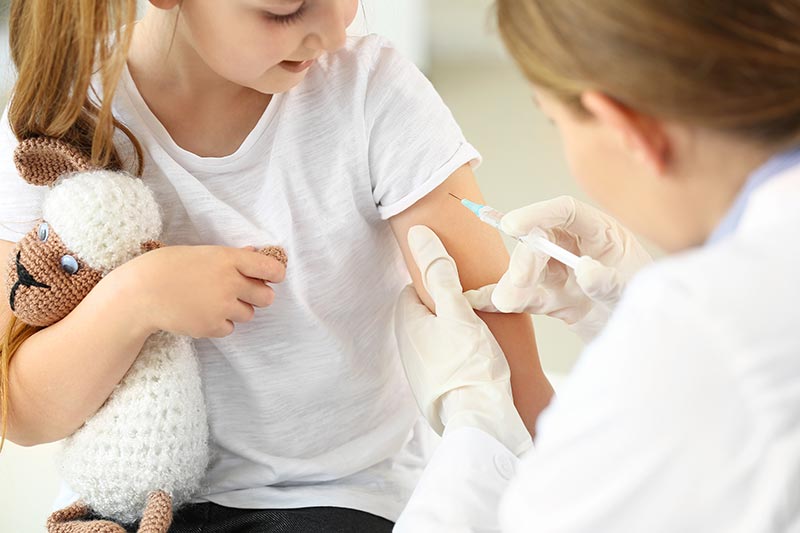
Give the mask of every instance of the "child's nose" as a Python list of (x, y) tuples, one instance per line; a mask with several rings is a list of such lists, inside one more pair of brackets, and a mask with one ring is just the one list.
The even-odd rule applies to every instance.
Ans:
[(328, 52), (333, 52), (343, 47), (346, 42), (346, 30), (348, 23), (348, 17), (341, 1), (331, 1), (320, 4), (325, 6), (325, 12), (320, 14), (317, 25), (304, 40), (303, 45), (309, 49), (320, 50), (324, 50)]

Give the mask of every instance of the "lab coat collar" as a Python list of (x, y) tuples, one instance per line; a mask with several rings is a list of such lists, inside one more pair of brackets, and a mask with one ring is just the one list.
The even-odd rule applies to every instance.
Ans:
[(737, 234), (755, 234), (766, 231), (772, 231), (776, 228), (781, 228), (791, 225), (800, 228), (800, 173), (800, 162), (781, 172), (753, 192), (736, 231)]
[(747, 208), (753, 193), (767, 182), (784, 174), (800, 164), (800, 145), (774, 156), (752, 173), (748, 178), (733, 204), (716, 228), (708, 238), (706, 244), (713, 244), (735, 232)]

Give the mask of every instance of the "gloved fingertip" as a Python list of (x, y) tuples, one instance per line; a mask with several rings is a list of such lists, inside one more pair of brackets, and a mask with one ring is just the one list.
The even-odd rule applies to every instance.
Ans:
[(589, 281), (598, 277), (599, 276), (604, 277), (608, 272), (613, 270), (589, 256), (584, 256), (579, 257), (575, 270), (576, 279), (579, 280)]
[(529, 225), (521, 223), (518, 216), (516, 216), (512, 213), (504, 216), (501, 220), (501, 230), (508, 235), (516, 237), (526, 236), (530, 229)]
[(397, 300), (395, 307), (395, 316), (397, 320), (409, 320), (415, 317), (422, 317), (431, 314), (429, 308), (421, 301), (413, 284), (405, 287), (401, 292)]
[(433, 230), (423, 225), (412, 226), (408, 231), (407, 240), (412, 253), (422, 248), (432, 241), (438, 241), (438, 238)]
[(520, 243), (514, 250), (511, 257), (508, 270), (504, 276), (506, 282), (510, 282), (514, 286), (518, 288), (528, 287), (539, 281), (545, 269), (550, 258), (546, 255), (535, 252), (529, 248), (524, 244)]
[(427, 268), (423, 273), (423, 278), (426, 289), (430, 292), (429, 284), (440, 285), (448, 288), (458, 288), (459, 292), (462, 292), (458, 271), (455, 262), (451, 257), (447, 256), (437, 258), (428, 264)]
[(591, 269), (594, 265), (600, 263), (588, 255), (584, 255), (579, 257), (576, 268), (576, 275), (578, 270)]
[(543, 201), (513, 210), (506, 214), (501, 221), (501, 227), (504, 232), (517, 237), (526, 235), (536, 228), (547, 229), (562, 225), (569, 212), (565, 205), (565, 197), (560, 197), (553, 200)]
[(598, 261), (587, 256), (583, 256), (579, 260), (575, 270), (575, 278), (578, 285), (584, 293), (593, 298), (601, 298), (614, 289), (619, 283), (619, 276), (617, 270), (604, 265)]
[(413, 285), (409, 285), (404, 288), (399, 295), (396, 303), (395, 310), (397, 312), (404, 308), (412, 307), (418, 303), (421, 303), (415, 289)]
[(413, 284), (407, 284), (402, 290), (400, 294), (400, 299), (419, 299), (418, 294)]
[(496, 291), (492, 294), (491, 301), (492, 305), (496, 308), (499, 313), (507, 314), (516, 312), (516, 307), (513, 302), (510, 302), (508, 298), (504, 297), (502, 291)]
[(410, 228), (407, 236), (409, 247), (415, 262), (421, 274), (424, 287), (432, 297), (436, 299), (435, 290), (437, 285), (442, 284), (450, 288), (458, 286), (460, 292), (460, 284), (457, 267), (454, 261), (435, 232), (426, 226), (418, 225)]
[(474, 310), (484, 312), (499, 312), (491, 300), (492, 294), (497, 285), (495, 283), (476, 290), (465, 291), (464, 296), (467, 300)]

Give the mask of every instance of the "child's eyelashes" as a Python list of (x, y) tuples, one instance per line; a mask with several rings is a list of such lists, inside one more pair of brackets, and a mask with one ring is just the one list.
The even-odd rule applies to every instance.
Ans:
[(269, 21), (285, 25), (290, 25), (300, 20), (305, 13), (307, 6), (304, 2), (295, 12), (283, 15), (278, 15), (267, 11), (263, 12), (265, 18)]

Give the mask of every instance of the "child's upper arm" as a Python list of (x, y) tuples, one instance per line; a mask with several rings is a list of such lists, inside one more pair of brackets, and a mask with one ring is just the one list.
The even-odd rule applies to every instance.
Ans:
[[(420, 224), (430, 227), (440, 238), (457, 265), (463, 289), (468, 290), (497, 282), (507, 269), (509, 256), (499, 233), (478, 219), (448, 193), (480, 202), (482, 197), (470, 166), (464, 165), (451, 174), (444, 182), (410, 207), (388, 220), (399, 243), (419, 296), (433, 310), (433, 304), (422, 283), (420, 274), (412, 257), (407, 242), (407, 234), (410, 227)], [(528, 315), (478, 313), (488, 326), (506, 355), (511, 371), (511, 382), (515, 403), (530, 432), (534, 434), (536, 421), (540, 412), (547, 406), (554, 392), (541, 369), (531, 320)]]
[(407, 236), (409, 228), (415, 225), (425, 225), (431, 228), (440, 238), (457, 265), (464, 290), (474, 289), (498, 281), (508, 266), (508, 253), (498, 232), (479, 220), (448, 193), (475, 201), (483, 201), (470, 165), (464, 165), (458, 169), (439, 186), (403, 212), (389, 219), (390, 224), (401, 248), (418, 293), (429, 308), (434, 307), (422, 284), (419, 272), (408, 249)]

